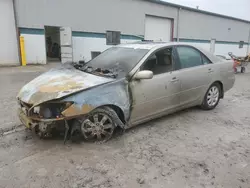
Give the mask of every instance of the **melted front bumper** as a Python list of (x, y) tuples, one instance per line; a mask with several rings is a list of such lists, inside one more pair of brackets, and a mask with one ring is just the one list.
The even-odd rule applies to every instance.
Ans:
[(51, 124), (53, 122), (64, 120), (65, 118), (63, 117), (51, 119), (45, 119), (37, 117), (28, 117), (24, 111), (20, 108), (18, 110), (18, 115), (20, 120), (27, 128), (31, 129), (33, 128), (40, 123), (43, 122), (47, 124)]
[(18, 111), (18, 115), (20, 120), (27, 128), (31, 129), (35, 126), (38, 124), (31, 119), (32, 118), (27, 117), (27, 115), (21, 110), (23, 109), (19, 109)]

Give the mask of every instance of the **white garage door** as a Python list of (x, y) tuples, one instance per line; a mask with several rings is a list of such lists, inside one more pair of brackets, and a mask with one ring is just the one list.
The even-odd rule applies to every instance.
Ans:
[(171, 30), (172, 32), (171, 25), (171, 20), (169, 19), (157, 17), (151, 16), (146, 16), (145, 23), (145, 39), (147, 40), (162, 41), (167, 42), (171, 41)]

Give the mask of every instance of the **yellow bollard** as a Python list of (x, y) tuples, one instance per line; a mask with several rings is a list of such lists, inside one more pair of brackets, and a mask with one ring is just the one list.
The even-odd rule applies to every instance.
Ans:
[(23, 36), (20, 36), (20, 46), (21, 58), (21, 62), (22, 66), (26, 66), (26, 55), (25, 51), (24, 38)]

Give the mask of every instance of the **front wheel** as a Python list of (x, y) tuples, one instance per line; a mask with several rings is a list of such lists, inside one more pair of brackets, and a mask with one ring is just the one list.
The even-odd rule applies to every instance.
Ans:
[(112, 137), (114, 130), (117, 124), (117, 122), (119, 118), (114, 110), (108, 107), (104, 108), (98, 108), (96, 109), (81, 120), (81, 131), (83, 136), (85, 140), (92, 141), (104, 142), (108, 140)]
[(215, 83), (211, 85), (206, 93), (205, 98), (204, 96), (203, 102), (201, 106), (204, 110), (211, 110), (215, 108), (218, 104), (220, 99), (221, 93), (221, 88), (219, 84), (217, 83)]

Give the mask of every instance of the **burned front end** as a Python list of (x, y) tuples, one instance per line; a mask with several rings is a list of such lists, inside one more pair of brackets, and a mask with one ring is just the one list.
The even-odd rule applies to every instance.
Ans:
[(17, 96), (18, 102), (20, 106), (19, 111), (19, 117), (22, 123), (29, 129), (33, 130), (41, 137), (50, 137), (55, 129), (57, 133), (64, 132), (64, 141), (68, 134), (71, 135), (80, 131), (81, 125), (80, 123), (89, 113), (98, 108), (108, 106), (117, 111), (119, 116), (123, 119), (123, 123), (118, 123), (120, 127), (124, 127), (124, 123), (129, 118), (130, 108), (130, 102), (128, 89), (128, 85), (125, 79), (117, 80), (113, 78), (108, 78), (86, 73), (75, 69), (62, 68), (49, 71), (36, 78), (22, 88)]
[(31, 104), (26, 103), (20, 100), (19, 101), (20, 106), (19, 113), (19, 118), (24, 125), (29, 129), (33, 130), (41, 137), (50, 137), (52, 133), (53, 129), (55, 129), (61, 131), (65, 129), (66, 125), (65, 126), (66, 121), (67, 121), (73, 118), (74, 117), (66, 117), (62, 114), (74, 103), (72, 102), (66, 102), (54, 101), (43, 103), (37, 106), (34, 106)]
[(83, 72), (78, 70), (71, 66), (67, 67), (62, 67), (55, 69), (53, 69), (39, 76), (24, 86), (20, 91), (17, 97), (19, 105), (20, 105), (19, 114), (20, 119), (25, 126), (30, 129), (34, 129), (42, 137), (50, 135), (52, 129), (56, 127), (62, 128), (67, 127), (68, 121), (72, 119), (76, 116), (81, 114), (88, 113), (92, 108), (85, 104), (82, 105), (75, 102), (74, 99), (68, 101), (64, 99), (70, 96), (73, 96), (78, 93), (81, 93), (85, 90), (113, 81), (113, 79), (101, 77)]

